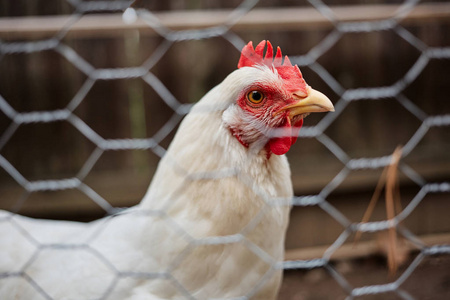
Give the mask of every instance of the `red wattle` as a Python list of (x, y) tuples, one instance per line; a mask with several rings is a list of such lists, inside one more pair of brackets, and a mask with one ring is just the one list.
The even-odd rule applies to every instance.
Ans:
[(278, 129), (278, 133), (282, 133), (280, 137), (275, 137), (270, 139), (268, 144), (270, 151), (276, 155), (282, 155), (288, 152), (291, 146), (296, 142), (298, 134), (303, 124), (303, 120), (302, 118), (293, 128), (288, 117), (286, 117), (286, 121), (284, 125), (280, 126)]
[(290, 148), (291, 144), (291, 138), (283, 137), (281, 138), (274, 138), (269, 141), (269, 147), (271, 152), (277, 155), (282, 155), (288, 152)]

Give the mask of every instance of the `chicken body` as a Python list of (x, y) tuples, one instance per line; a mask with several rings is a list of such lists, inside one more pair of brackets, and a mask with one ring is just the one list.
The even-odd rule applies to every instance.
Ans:
[[(269, 145), (268, 128), (237, 103), (243, 92), (261, 85), (281, 86), (283, 79), (268, 66), (240, 68), (232, 73), (198, 102), (182, 122), (174, 139), (160, 163), (145, 197), (139, 205), (121, 214), (86, 224), (71, 222), (36, 220), (4, 212), (0, 214), (0, 299), (45, 299), (44, 295), (54, 299), (97, 299), (107, 295), (106, 299), (209, 299), (222, 299), (247, 296), (252, 299), (275, 299), (281, 282), (285, 232), (287, 227), (290, 207), (286, 203), (293, 195), (288, 162), (284, 155), (272, 155)], [(281, 116), (271, 126), (285, 117)], [(24, 238), (23, 233), (31, 238)]]

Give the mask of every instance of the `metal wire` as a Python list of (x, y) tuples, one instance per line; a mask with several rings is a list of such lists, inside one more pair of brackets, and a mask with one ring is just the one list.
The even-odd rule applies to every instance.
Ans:
[[(350, 102), (370, 99), (375, 101), (386, 98), (393, 98), (420, 121), (421, 125), (406, 144), (403, 150), (403, 157), (408, 156), (432, 127), (450, 126), (450, 115), (438, 115), (430, 116), (414, 104), (402, 93), (421, 73), (431, 60), (450, 58), (450, 47), (430, 47), (413, 35), (399, 23), (404, 18), (413, 10), (418, 1), (406, 0), (389, 19), (374, 21), (346, 22), (339, 21), (331, 8), (319, 0), (309, 0), (310, 4), (334, 25), (334, 29), (318, 44), (305, 55), (291, 56), (291, 61), (301, 66), (309, 66), (334, 91), (342, 98), (336, 103), (336, 113), (328, 115), (313, 127), (305, 127), (300, 133), (300, 137), (316, 138), (345, 166), (317, 195), (302, 196), (291, 199), (268, 199), (266, 208), (273, 205), (318, 206), (343, 226), (344, 231), (321, 257), (315, 259), (278, 262), (247, 238), (245, 234), (259, 222), (258, 216), (240, 233), (222, 237), (214, 237), (197, 240), (173, 222), (164, 211), (149, 211), (144, 214), (161, 218), (191, 245), (212, 245), (232, 243), (241, 243), (262, 260), (271, 266), (267, 272), (248, 294), (236, 299), (250, 299), (277, 269), (303, 269), (324, 268), (348, 294), (348, 300), (364, 295), (394, 292), (403, 299), (416, 299), (401, 288), (402, 283), (414, 272), (424, 257), (440, 254), (450, 254), (450, 245), (437, 245), (427, 246), (405, 228), (399, 227), (399, 223), (410, 215), (429, 193), (450, 193), (450, 182), (428, 182), (402, 161), (401, 168), (404, 174), (421, 187), (412, 201), (394, 219), (361, 224), (353, 223), (326, 199), (344, 180), (353, 171), (363, 169), (379, 169), (391, 164), (391, 154), (378, 157), (352, 158), (323, 132), (335, 121)], [(51, 111), (17, 112), (0, 94), (0, 109), (12, 123), (0, 136), (0, 150), (6, 145), (19, 127), (25, 124), (68, 122), (97, 147), (74, 178), (28, 181), (4, 156), (0, 155), (0, 165), (25, 191), (25, 198), (32, 192), (78, 189), (111, 215), (100, 223), (86, 241), (76, 244), (45, 244), (33, 237), (12, 218), (13, 214), (0, 215), (0, 225), (7, 223), (14, 227), (21, 236), (37, 247), (36, 251), (22, 267), (15, 271), (0, 273), (0, 279), (20, 277), (45, 299), (53, 299), (35, 280), (26, 273), (26, 269), (35, 261), (43, 249), (50, 248), (65, 251), (84, 250), (97, 257), (114, 274), (114, 278), (100, 299), (107, 299), (120, 278), (160, 278), (170, 281), (186, 299), (195, 299), (169, 271), (180, 263), (190, 251), (189, 247), (178, 258), (172, 266), (168, 266), (168, 272), (154, 273), (126, 272), (120, 271), (90, 245), (103, 230), (102, 224), (120, 212), (84, 183), (84, 179), (106, 151), (119, 150), (148, 149), (162, 157), (166, 151), (159, 144), (172, 130), (189, 110), (191, 105), (182, 104), (150, 70), (165, 54), (172, 45), (180, 41), (206, 39), (219, 36), (233, 44), (239, 50), (246, 43), (230, 29), (257, 4), (257, 0), (245, 0), (233, 11), (222, 25), (204, 29), (175, 31), (165, 27), (152, 12), (145, 10), (133, 12), (165, 40), (141, 66), (129, 68), (99, 69), (94, 67), (62, 40), (71, 27), (83, 14), (94, 11), (120, 11), (128, 7), (131, 1), (90, 1), (66, 0), (75, 10), (69, 22), (52, 38), (28, 42), (11, 42), (0, 41), (0, 53), (3, 57), (14, 54), (52, 51), (61, 56), (86, 75), (87, 79), (65, 108)], [(99, 135), (88, 125), (73, 113), (98, 80), (112, 80), (126, 78), (142, 78), (176, 114), (153, 137), (145, 139), (105, 139)], [(390, 86), (366, 88), (346, 89), (318, 62), (319, 58), (339, 41), (346, 32), (372, 32), (388, 29), (422, 53), (403, 77)], [(365, 232), (383, 231), (389, 228), (396, 228), (404, 237), (412, 242), (420, 249), (420, 253), (398, 279), (387, 284), (353, 287), (330, 263), (330, 257), (357, 230)], [(219, 170), (215, 173), (193, 174), (185, 180), (193, 180), (239, 176), (239, 170)]]

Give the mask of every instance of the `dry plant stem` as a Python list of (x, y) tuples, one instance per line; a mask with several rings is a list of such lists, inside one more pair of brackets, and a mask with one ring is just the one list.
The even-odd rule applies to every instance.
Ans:
[[(402, 149), (401, 147), (397, 147), (394, 152), (392, 156), (391, 164), (387, 167), (386, 184), (385, 193), (386, 205), (386, 209), (387, 219), (393, 222), (396, 214), (395, 204), (398, 203), (399, 199), (395, 200), (395, 192), (397, 184), (397, 176), (398, 164), (401, 157)], [(396, 259), (396, 255), (398, 251), (397, 242), (397, 236), (396, 225), (388, 228), (388, 238), (389, 242), (388, 247), (388, 264), (390, 276), (394, 276), (398, 268), (398, 265)]]
[[(371, 199), (368, 207), (361, 221), (361, 223), (365, 223), (369, 221), (371, 216), (372, 215), (379, 198), (381, 194), (381, 192), (385, 183), (387, 168), (384, 168), (376, 187), (373, 195)], [(358, 230), (355, 235), (354, 242), (354, 246), (355, 248), (356, 244), (359, 240), (361, 238), (362, 232)]]
[[(399, 185), (397, 178), (399, 161), (402, 155), (402, 147), (398, 146), (393, 153), (391, 162), (388, 166), (384, 168), (376, 187), (367, 209), (362, 219), (361, 223), (365, 223), (368, 222), (375, 208), (377, 202), (380, 197), (384, 184), (385, 186), (385, 195), (387, 219), (390, 221), (394, 221), (395, 216), (401, 211), (401, 205)], [(390, 276), (394, 276), (398, 268), (396, 257), (398, 251), (397, 244), (397, 235), (396, 226), (394, 226), (389, 228), (388, 233), (388, 267)], [(362, 234), (361, 230), (355, 233), (354, 245), (355, 247)]]

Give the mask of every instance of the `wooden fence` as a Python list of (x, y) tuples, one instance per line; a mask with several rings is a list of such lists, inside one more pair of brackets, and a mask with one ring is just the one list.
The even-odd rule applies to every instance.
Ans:
[[(52, 38), (63, 31), (62, 41), (96, 68), (103, 69), (141, 66), (164, 40), (141, 20), (131, 24), (122, 23), (121, 14), (89, 14), (82, 16), (68, 15), (0, 18), (0, 39), (10, 42)], [(103, 138), (136, 138), (151, 137), (174, 113), (145, 82), (139, 79), (98, 80), (74, 112)], [(0, 60), (0, 93), (16, 111), (51, 110), (64, 108), (79, 92), (87, 77), (83, 72), (53, 51), (4, 55)], [(378, 31), (368, 34), (346, 34), (317, 61), (346, 88), (366, 86), (388, 86), (402, 77), (420, 56), (420, 52), (390, 31)], [(59, 123), (22, 125), (2, 150), (2, 154), (29, 180), (75, 177), (95, 146), (66, 122)], [(325, 132), (352, 157), (379, 156), (393, 150), (398, 143), (406, 143), (421, 123), (394, 101), (379, 100), (372, 103), (354, 102)], [(235, 68), (239, 53), (228, 41), (219, 38), (203, 41), (186, 41), (172, 45), (151, 70), (181, 103), (191, 103), (197, 100)], [(334, 24), (314, 8), (255, 8), (230, 29), (245, 40), (269, 39), (291, 56), (307, 54), (334, 28)], [(150, 151), (132, 151), (105, 152), (84, 181), (114, 206), (128, 206), (138, 203), (145, 192), (160, 157)], [(19, 213), (37, 217), (88, 220), (100, 217), (104, 212), (86, 196), (75, 190), (34, 193), (23, 203), (18, 202), (24, 190), (5, 171), (0, 171), (0, 209), (18, 209)], [(287, 241), (288, 258), (301, 259), (318, 256), (343, 230), (332, 218), (316, 207), (294, 208)], [(297, 195), (318, 193), (344, 166), (316, 139), (302, 139), (289, 154), (293, 172), (294, 186)], [(433, 61), (403, 93), (429, 114), (450, 112), (448, 73), (449, 61)], [(432, 130), (407, 159), (407, 163), (429, 180), (450, 180), (450, 135), (447, 128)], [(401, 21), (402, 25), (430, 46), (448, 46), (450, 27), (450, 3), (427, 3), (418, 5)], [(360, 221), (381, 172), (370, 170), (354, 172), (331, 195), (329, 201), (353, 221)], [(407, 226), (426, 240), (450, 242), (449, 202), (443, 195), (433, 195), (422, 204), (419, 211), (406, 220)], [(224, 24), (231, 11), (175, 11), (154, 13), (161, 23), (172, 30), (200, 29)], [(362, 6), (330, 6), (338, 21), (349, 22), (364, 20), (369, 21), (389, 19), (400, 6), (394, 5), (366, 5)], [(309, 66), (305, 65), (302, 71), (309, 84), (327, 93), (334, 102), (340, 98)], [(380, 250), (371, 237), (366, 237), (359, 250), (346, 251), (344, 246), (336, 253), (337, 258), (371, 254)], [(420, 189), (405, 177), (401, 177), (402, 192), (405, 205)], [(0, 113), (0, 132), (5, 131), (11, 121)], [(384, 206), (378, 205), (374, 218), (383, 219)], [(317, 123), (322, 116), (312, 116), (306, 120), (307, 126)], [(172, 138), (172, 134), (161, 143), (166, 147)]]

